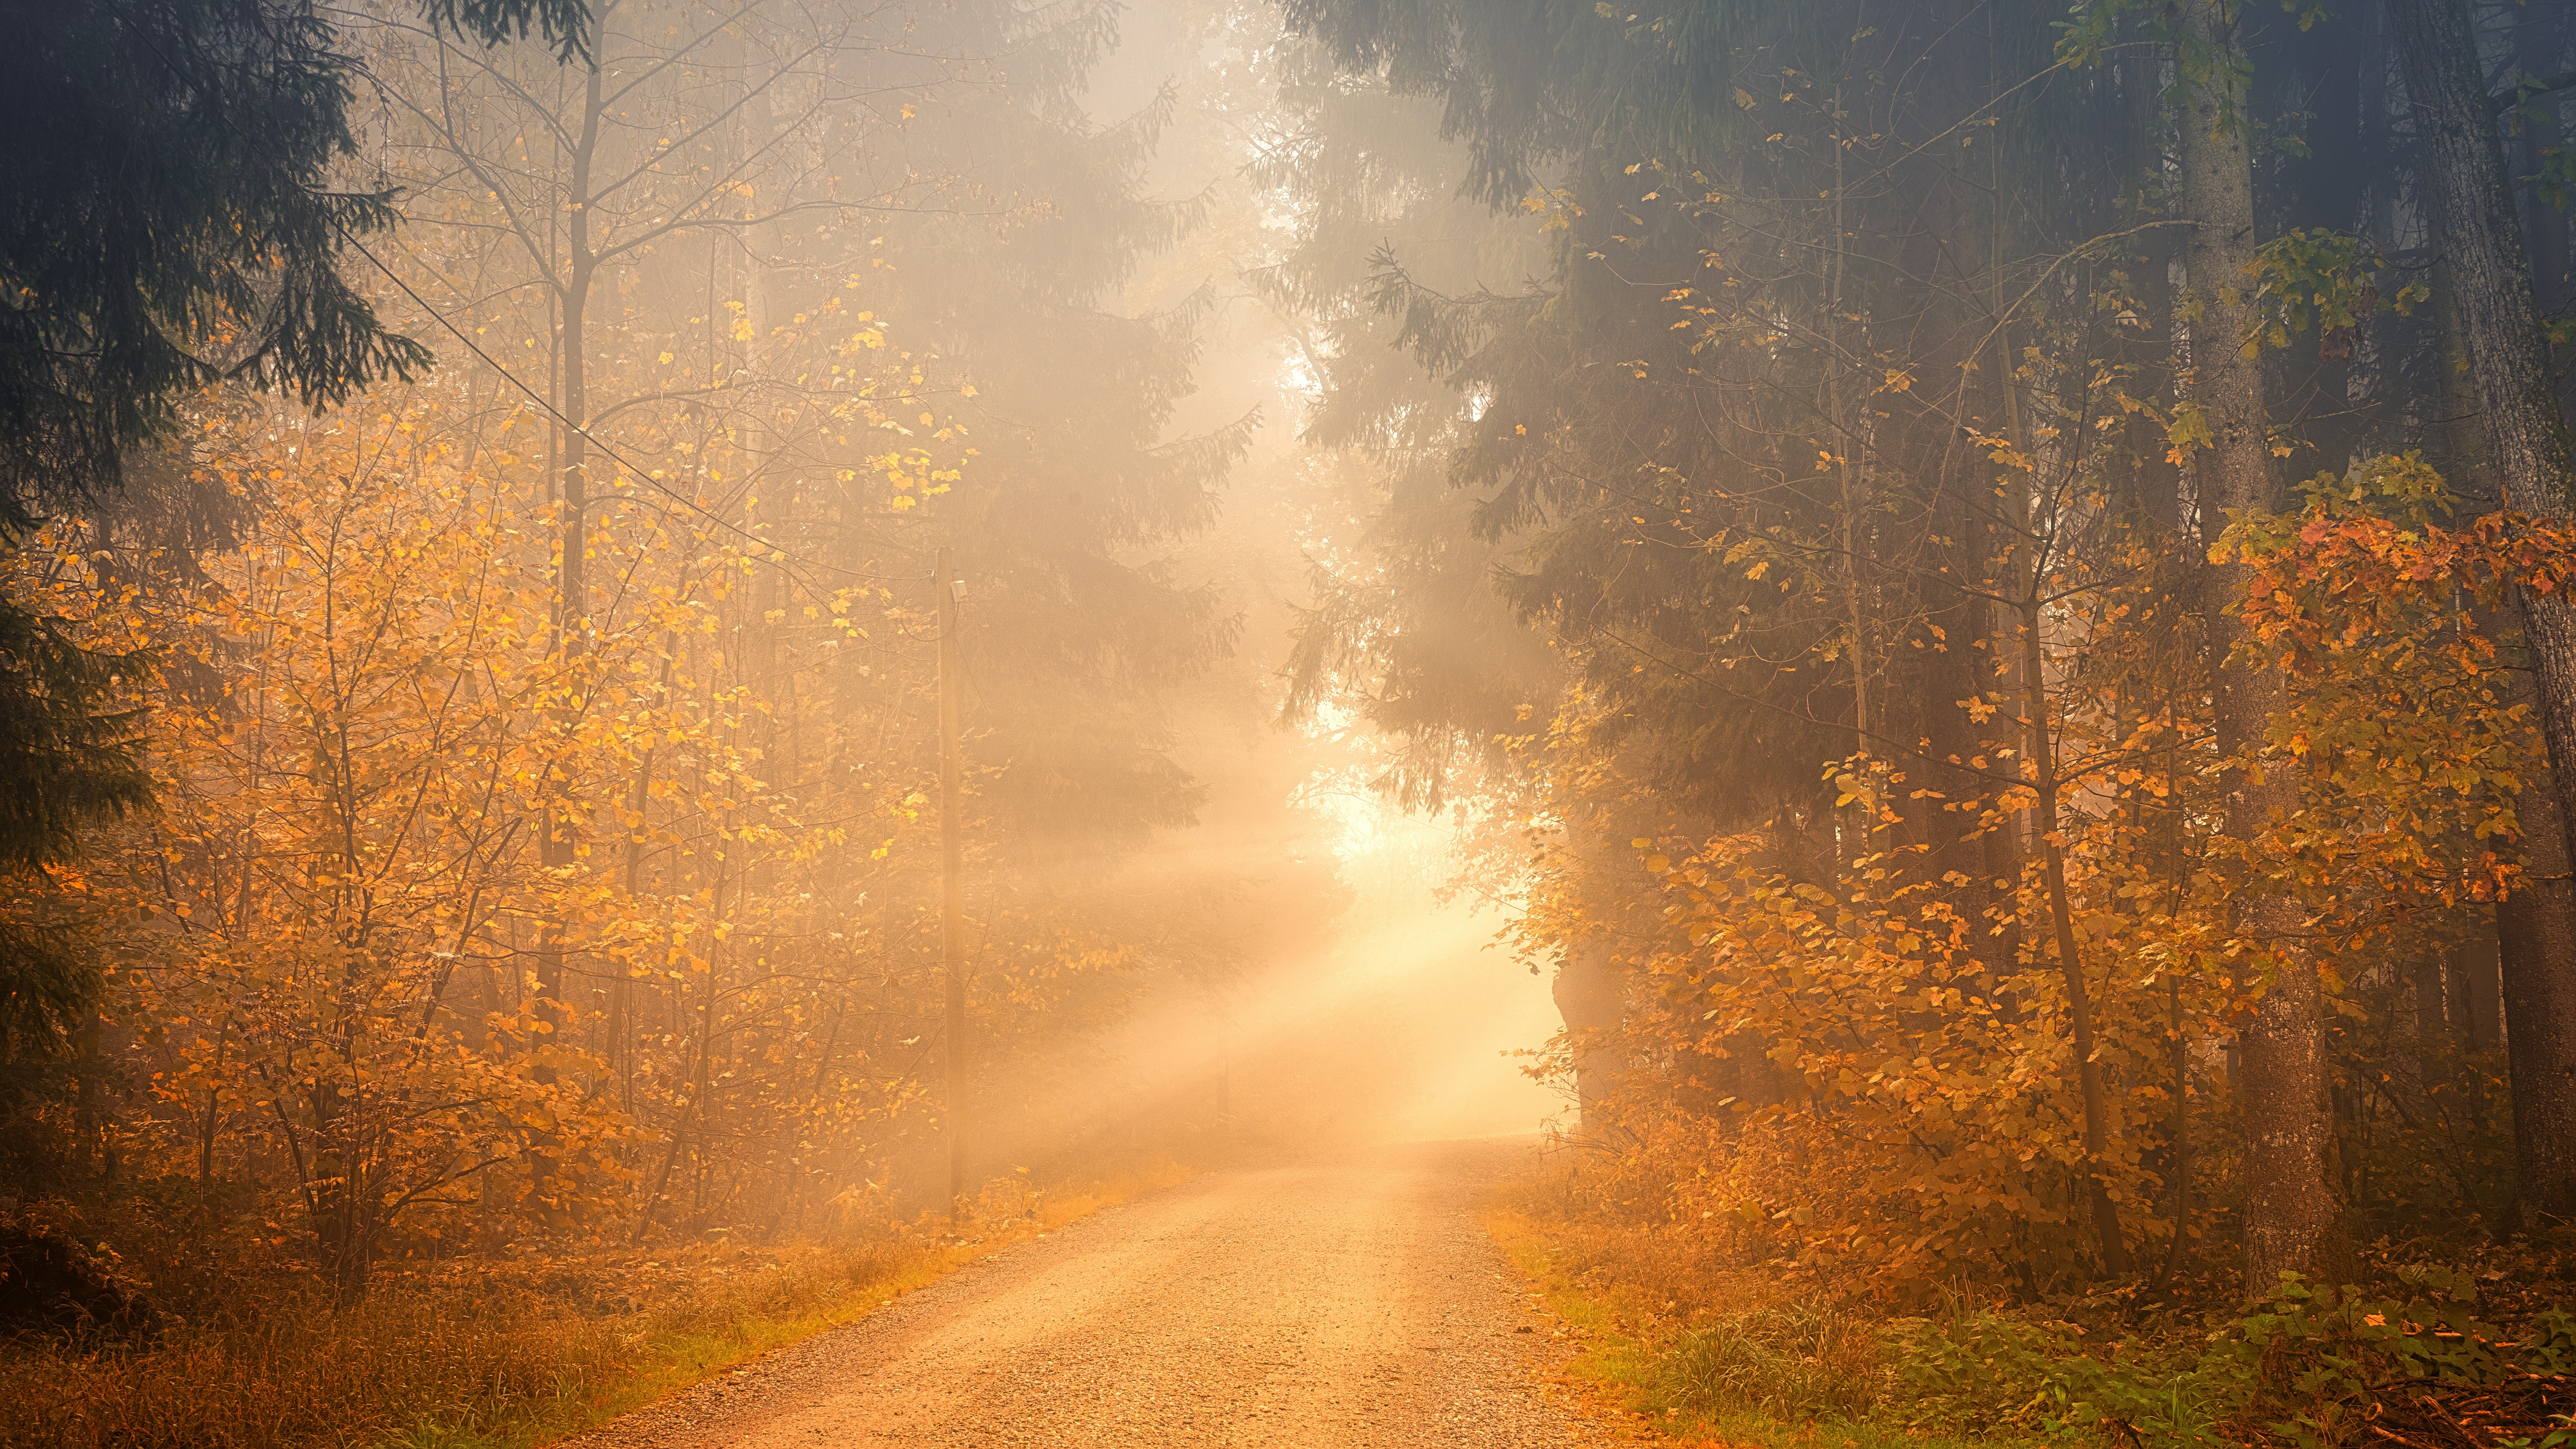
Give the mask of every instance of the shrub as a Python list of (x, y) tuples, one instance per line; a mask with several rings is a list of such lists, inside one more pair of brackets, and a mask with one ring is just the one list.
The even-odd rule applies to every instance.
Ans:
[[(2356, 1288), (2316, 1290), (2289, 1274), (2272, 1297), (2196, 1345), (2177, 1335), (2130, 1354), (2088, 1348), (2075, 1325), (1981, 1313), (1902, 1324), (1897, 1372), (1905, 1419), (1912, 1425), (1978, 1432), (2015, 1431), (2063, 1441), (2110, 1437), (2148, 1449), (2213, 1449), (2261, 1441), (2310, 1448), (2353, 1441), (2400, 1388), (2542, 1384), (2576, 1368), (2576, 1319), (2557, 1309), (2542, 1312), (2519, 1339), (2473, 1316), (2477, 1290), (2466, 1274), (2416, 1267), (2400, 1274), (2414, 1297), (2373, 1297)], [(2545, 1398), (2514, 1406), (2530, 1431), (2519, 1441), (2538, 1449), (2576, 1445), (2576, 1430), (2548, 1423)]]

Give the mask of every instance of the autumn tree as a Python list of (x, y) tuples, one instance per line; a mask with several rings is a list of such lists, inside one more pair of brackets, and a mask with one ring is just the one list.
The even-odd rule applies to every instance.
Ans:
[[(1449, 392), (1456, 422), (1426, 450), (1440, 505), (1377, 512), (1456, 592), (1388, 588), (1352, 567), (1297, 655), (1317, 690), (1361, 684), (1407, 760), (1424, 735), (1491, 742), (1541, 852), (1513, 880), (1528, 957), (1617, 984), (1562, 1043), (1578, 1078), (1614, 1040), (1624, 1083), (1605, 1105), (1636, 1172), (1610, 1195), (1759, 1239), (1816, 1267), (1871, 1263), (1902, 1284), (1954, 1255), (2032, 1287), (2070, 1274), (2171, 1273), (2241, 1208), (2249, 1285), (2305, 1268), (2340, 1214), (2405, 1211), (2374, 1174), (2390, 1137), (2435, 1153), (2384, 1071), (2423, 970), (2475, 1001), (2475, 941), (2546, 900), (2549, 848), (2507, 800), (2538, 776), (2500, 767), (2524, 743), (2475, 660), (2408, 651), (2458, 621), (2428, 604), (2322, 672), (2286, 671), (2252, 618), (2275, 556), (2221, 539), (2289, 511), (2288, 481), (2373, 516), (2468, 517), (2475, 498), (2387, 462), (2443, 441), (2442, 284), (2416, 224), (2432, 166), (2390, 93), (2389, 37), (2370, 16), (2274, 23), (2233, 7), (2086, 6), (2072, 21), (1991, 5), (1907, 20), (1791, 7), (1349, 6), (1315, 0), (1285, 12), (1361, 92), (1435, 99), (1441, 136), (1468, 148), (1460, 188), (1550, 243), (1547, 273), (1519, 289), (1425, 282), (1396, 247), (1374, 255), (1374, 287), (1308, 299), (1319, 316), (1364, 296), (1393, 335), (1338, 334), (1319, 419), (1410, 420), (1371, 379), (1390, 344)], [(1496, 642), (1445, 690), (1403, 664), (1416, 641), (1467, 638), (1498, 597), (1577, 684), (1504, 720), (1487, 711)], [(1309, 275), (1367, 254), (1317, 210)], [(2048, 1144), (2017, 1166), (1976, 1156), (2000, 1141)], [(1967, 1082), (2035, 1084), (1978, 1107)], [(1605, 866), (1625, 840), (1652, 880)], [(1799, 1155), (1820, 1140), (1849, 1149), (1828, 1169)], [(1352, 132), (1360, 158), (1405, 153)], [(2487, 1200), (2468, 1171), (2454, 1201)]]
[[(308, 404), (337, 404), (376, 382), (413, 376), (432, 361), (422, 344), (387, 330), (338, 264), (355, 237), (383, 234), (396, 215), (387, 193), (338, 185), (358, 150), (349, 115), (355, 70), (335, 23), (314, 5), (178, 0), (117, 9), (13, 6), (2, 108), (25, 152), (8, 195), (0, 268), (10, 300), (0, 314), (0, 527), (12, 551), (49, 520), (71, 513), (153, 512), (126, 490), (127, 456), (170, 433), (177, 407), (207, 385), (232, 379), (295, 392)], [(29, 787), (0, 809), (13, 883), (0, 971), (11, 1019), (6, 1053), (14, 1068), (58, 1049), (94, 1008), (100, 960), (71, 944), (53, 871), (76, 855), (79, 831), (150, 805), (142, 734), (118, 697), (119, 663), (91, 655), (33, 598), (8, 598), (0, 615), (0, 739)], [(423, 21), (482, 49), (533, 33), (559, 56), (588, 46), (592, 16), (581, 0), (503, 0), (496, 4), (425, 4)], [(228, 511), (220, 494), (184, 505), (202, 519)]]

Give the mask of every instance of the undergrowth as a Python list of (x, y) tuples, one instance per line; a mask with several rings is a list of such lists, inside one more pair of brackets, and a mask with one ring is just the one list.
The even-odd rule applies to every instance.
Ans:
[(719, 1234), (683, 1246), (562, 1256), (521, 1263), (474, 1261), (388, 1277), (360, 1304), (336, 1310), (316, 1287), (246, 1285), (232, 1309), (175, 1322), (142, 1347), (24, 1344), (0, 1350), (0, 1445), (29, 1449), (521, 1449), (580, 1430), (809, 1334), (850, 1321), (995, 1250), (1187, 1176), (1176, 1163), (1160, 1157), (1040, 1193), (1018, 1178), (989, 1187), (954, 1237), (940, 1224), (861, 1223), (819, 1241), (758, 1244)]
[(2104, 1445), (2132, 1449), (2314, 1449), (2366, 1443), (2400, 1449), (2576, 1449), (2576, 1316), (2565, 1310), (2559, 1259), (2524, 1243), (2480, 1248), (2384, 1244), (2360, 1264), (2365, 1285), (2317, 1288), (2292, 1276), (2259, 1305), (2151, 1299), (2141, 1288), (2028, 1302), (1953, 1292), (1902, 1317), (1860, 1293), (1762, 1265), (1731, 1265), (1700, 1237), (1562, 1211), (1557, 1195), (1532, 1187), (1490, 1212), (1487, 1225), (1578, 1345), (1568, 1373), (1663, 1436), (1687, 1442), (1828, 1449), (1942, 1449), (1946, 1446)]

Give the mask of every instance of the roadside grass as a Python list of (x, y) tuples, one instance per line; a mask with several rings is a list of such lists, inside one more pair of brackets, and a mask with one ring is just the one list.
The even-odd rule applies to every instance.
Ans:
[(1541, 1179), (1504, 1192), (1485, 1224), (1574, 1345), (1566, 1377), (1638, 1430), (1687, 1444), (1755, 1449), (2034, 1449), (2042, 1444), (2110, 1449), (2318, 1449), (2367, 1443), (2483, 1449), (2576, 1449), (2576, 1301), (2567, 1270), (2576, 1241), (2378, 1242), (2354, 1264), (2360, 1283), (2316, 1288), (2287, 1274), (2277, 1292), (2249, 1305), (2213, 1281), (2190, 1298), (2150, 1299), (2135, 1282), (2036, 1302), (1996, 1303), (1944, 1294), (1929, 1317), (1887, 1317), (1855, 1299), (1792, 1293), (1777, 1277), (1726, 1265), (1726, 1255), (1695, 1235), (1562, 1210), (1562, 1183)]
[(710, 1240), (646, 1251), (597, 1252), (522, 1265), (471, 1264), (388, 1278), (363, 1303), (335, 1311), (310, 1292), (280, 1287), (219, 1323), (178, 1325), (149, 1348), (0, 1350), (0, 1446), (55, 1449), (532, 1449), (736, 1368), (774, 1348), (857, 1319), (976, 1260), (1190, 1175), (1169, 1157), (1122, 1164), (1040, 1193), (1017, 1179), (994, 1184), (976, 1205), (960, 1242), (926, 1224), (859, 1223), (824, 1241), (765, 1244)]
[[(1778, 1449), (2008, 1449), (2041, 1441), (1987, 1435), (1959, 1439), (1875, 1418), (1892, 1374), (1873, 1323), (1784, 1297), (1756, 1275), (1718, 1272), (1676, 1263), (1644, 1237), (1540, 1220), (1512, 1207), (1497, 1207), (1485, 1213), (1485, 1226), (1578, 1348), (1565, 1373), (1617, 1416), (1658, 1436), (1688, 1445)], [(1690, 1312), (1671, 1293), (1731, 1305), (1722, 1311)]]

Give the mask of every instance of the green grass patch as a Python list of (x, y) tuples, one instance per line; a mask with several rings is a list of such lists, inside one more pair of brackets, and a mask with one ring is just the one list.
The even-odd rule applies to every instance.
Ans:
[(2040, 1442), (1990, 1434), (1964, 1439), (1881, 1420), (1875, 1412), (1886, 1396), (1894, 1368), (1875, 1323), (1801, 1302), (1759, 1301), (1683, 1314), (1675, 1303), (1655, 1304), (1598, 1267), (1578, 1268), (1549, 1226), (1515, 1210), (1497, 1209), (1485, 1215), (1486, 1227), (1576, 1345), (1567, 1377), (1590, 1390), (1605, 1408), (1666, 1438), (1689, 1444), (1817, 1449), (1992, 1449)]
[(1773, 1281), (1696, 1260), (1653, 1231), (1494, 1211), (1486, 1224), (1576, 1344), (1568, 1378), (1592, 1388), (1605, 1407), (1682, 1443), (1868, 1449), (2054, 1445), (2133, 1449), (2321, 1449), (2367, 1442), (2422, 1446), (2463, 1441), (2491, 1449), (2576, 1449), (2576, 1316), (2545, 1297), (2484, 1292), (2508, 1274), (2423, 1263), (2389, 1265), (2376, 1288), (2311, 1289), (2291, 1275), (2262, 1303), (2201, 1311), (2139, 1302), (2133, 1290), (2010, 1307), (1955, 1303), (1933, 1316), (1893, 1318), (1820, 1298), (1784, 1296)]

